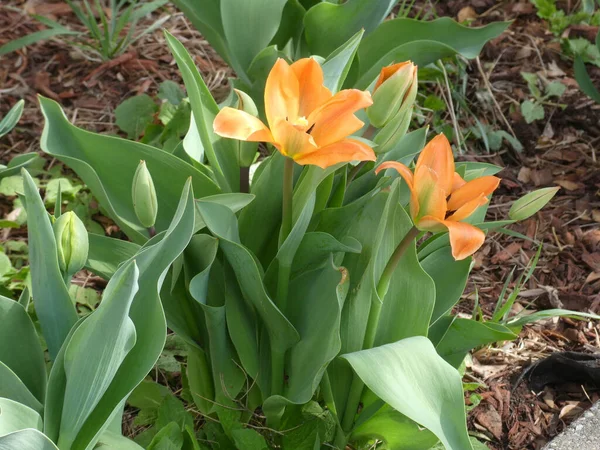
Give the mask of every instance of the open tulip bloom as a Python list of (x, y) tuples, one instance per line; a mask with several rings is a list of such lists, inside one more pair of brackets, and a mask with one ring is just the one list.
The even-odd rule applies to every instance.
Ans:
[(488, 197), (499, 185), (500, 179), (493, 176), (485, 176), (466, 182), (455, 170), (455, 165), (450, 143), (444, 135), (440, 134), (430, 141), (420, 154), (413, 172), (403, 164), (391, 161), (385, 162), (376, 169), (376, 173), (386, 169), (393, 168), (402, 176), (411, 192), (410, 213), (415, 227), (422, 231), (439, 232), (448, 230), (453, 256), (456, 260), (461, 260), (471, 255), (479, 249), (484, 241), (485, 235), (482, 230), (470, 224), (462, 222), (474, 213), (476, 209), (488, 202)]
[(317, 61), (311, 58), (301, 59), (290, 65), (280, 57), (272, 68), (266, 82), (265, 91), (265, 110), (268, 123), (268, 127), (259, 119), (243, 111), (228, 107), (222, 109), (216, 117), (213, 125), (215, 133), (224, 137), (247, 141), (272, 143), (284, 156), (292, 158), (296, 163), (303, 165), (311, 164), (324, 168), (340, 163), (352, 161), (375, 161), (375, 155), (371, 147), (359, 140), (347, 137), (363, 127), (364, 123), (356, 117), (354, 113), (369, 106), (373, 103), (369, 92), (355, 89), (343, 90), (334, 95), (323, 85), (324, 79), (322, 68)]

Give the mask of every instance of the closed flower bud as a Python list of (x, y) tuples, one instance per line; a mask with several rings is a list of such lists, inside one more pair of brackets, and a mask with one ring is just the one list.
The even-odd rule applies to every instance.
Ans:
[(373, 105), (366, 109), (371, 125), (377, 128), (381, 128), (385, 126), (402, 111), (410, 109), (416, 98), (418, 85), (417, 81), (417, 67), (411, 62), (404, 62), (383, 68), (375, 85), (372, 97), (373, 101)]
[(53, 226), (57, 248), (57, 253), (59, 265), (62, 272), (70, 276), (83, 268), (87, 260), (89, 247), (88, 235), (84, 225), (74, 212), (70, 211), (61, 215), (56, 221)]
[(134, 211), (142, 226), (149, 228), (153, 227), (155, 223), (157, 214), (157, 198), (155, 189), (152, 178), (146, 166), (145, 161), (141, 161), (137, 169), (133, 179), (132, 196)]
[(373, 141), (378, 145), (374, 148), (375, 154), (384, 154), (393, 150), (401, 142), (409, 127), (413, 111), (412, 105), (408, 108), (402, 108), (379, 132)]

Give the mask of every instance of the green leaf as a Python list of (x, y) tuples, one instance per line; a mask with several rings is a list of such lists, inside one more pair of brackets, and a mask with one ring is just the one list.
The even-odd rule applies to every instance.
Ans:
[(508, 215), (510, 219), (518, 221), (524, 220), (532, 216), (540, 210), (553, 198), (560, 188), (561, 187), (551, 187), (537, 190), (529, 193), (514, 202), (509, 211)]
[(138, 289), (139, 271), (134, 260), (121, 267), (108, 284), (99, 307), (80, 325), (68, 342), (64, 358), (64, 367), (67, 380), (58, 446), (68, 448), (72, 445), (81, 428), (108, 388), (126, 356), (135, 344), (136, 338), (135, 327), (128, 314), (133, 299)]
[(264, 437), (255, 430), (248, 428), (243, 429), (236, 429), (232, 431), (232, 436), (237, 449), (252, 450), (269, 450), (269, 447), (268, 447)]
[(52, 178), (47, 184), (45, 188), (45, 195), (44, 202), (49, 205), (55, 204), (60, 190), (61, 195), (64, 199), (65, 196), (69, 197), (74, 198), (75, 194), (81, 190), (82, 186), (80, 185), (73, 185), (69, 179), (65, 178)]
[(179, 84), (173, 81), (169, 80), (164, 80), (159, 86), (159, 90), (157, 95), (160, 99), (168, 102), (173, 105), (179, 105), (186, 96), (185, 91), (181, 88)]
[(184, 183), (190, 176), (195, 194), (198, 198), (220, 193), (219, 189), (209, 177), (206, 167), (201, 171), (184, 162), (177, 157), (143, 144), (108, 136), (88, 132), (71, 125), (56, 102), (40, 97), (40, 103), (46, 122), (40, 144), (43, 151), (68, 164), (91, 190), (100, 205), (128, 236), (135, 243), (144, 243), (147, 239), (147, 232), (139, 223), (133, 209), (131, 190), (131, 184), (140, 160), (144, 160), (153, 177), (158, 199), (158, 214), (155, 225), (157, 232), (165, 230), (174, 216)]
[(599, 315), (560, 309), (551, 309), (549, 310), (538, 311), (528, 314), (524, 314), (509, 318), (507, 322), (507, 326), (519, 330), (523, 325), (548, 318), (559, 317), (565, 317), (582, 320), (587, 318), (596, 320), (600, 319)]
[(6, 365), (2, 362), (0, 362), (0, 398), (6, 398), (28, 407), (40, 414), (43, 412), (43, 405), (33, 395), (25, 385), (13, 371)]
[(349, 0), (340, 4), (325, 2), (318, 4), (308, 10), (304, 18), (305, 34), (308, 46), (312, 54), (323, 56), (328, 55), (338, 47), (342, 45), (356, 33), (363, 29), (368, 33), (372, 32), (384, 19), (388, 15), (395, 4), (397, 0), (373, 0), (369, 2), (358, 0)]
[(505, 326), (490, 322), (484, 323), (469, 319), (455, 318), (441, 340), (436, 346), (437, 353), (454, 367), (458, 368), (464, 359), (468, 352), (477, 347), (500, 341), (512, 340), (518, 337), (515, 333)]
[(37, 153), (24, 153), (16, 156), (11, 159), (6, 167), (0, 166), (0, 179), (4, 179), (4, 178), (19, 174), (22, 167), (23, 168), (31, 165), (35, 162), (41, 161), (41, 159)]
[(193, 232), (194, 222), (194, 197), (189, 180), (185, 186), (171, 224), (167, 230), (154, 237), (130, 261), (134, 260), (139, 268), (139, 290), (133, 300), (129, 313), (137, 334), (136, 344), (128, 353), (111, 383), (78, 435), (74, 444), (77, 447), (85, 448), (95, 437), (99, 431), (129, 394), (144, 378), (153, 367), (162, 350), (166, 335), (166, 324), (159, 296), (159, 291), (167, 270), (188, 244)]
[(360, 30), (345, 43), (330, 54), (323, 63), (322, 67), (324, 75), (324, 85), (333, 93), (337, 93), (341, 88), (349, 72), (355, 57), (356, 53), (365, 30)]
[(4, 136), (14, 128), (20, 119), (22, 115), (24, 107), (24, 101), (25, 100), (21, 99), (14, 105), (2, 119), (0, 122), (0, 138)]
[(546, 86), (545, 91), (548, 96), (560, 98), (565, 92), (567, 88), (566, 87), (562, 82), (558, 81), (553, 81)]
[(56, 27), (28, 34), (20, 38), (12, 40), (8, 42), (0, 47), (0, 56), (1, 56), (27, 46), (34, 44), (34, 43), (49, 39), (56, 36), (65, 35), (77, 35), (81, 33), (68, 30), (67, 28), (61, 27)]
[(439, 357), (429, 339), (418, 336), (371, 349), (343, 355), (363, 381), (375, 394), (395, 409), (433, 432), (444, 444), (448, 450), (464, 450), (472, 448), (468, 436), (461, 378), (459, 372)]
[(182, 430), (176, 422), (171, 422), (160, 430), (156, 435), (147, 448), (147, 450), (181, 450), (184, 442)]
[(222, 21), (225, 39), (229, 47), (230, 52), (237, 64), (234, 68), (240, 67), (245, 72), (257, 54), (266, 48), (277, 32), (282, 16), (283, 9), (287, 0), (246, 0), (242, 1), (236, 0), (220, 0)]
[(574, 65), (575, 77), (580, 87), (581, 91), (598, 103), (600, 103), (600, 91), (593, 83), (585, 66), (585, 64), (581, 56), (576, 56)]
[(150, 380), (144, 380), (136, 387), (127, 399), (127, 403), (135, 408), (144, 409), (158, 409), (166, 396), (170, 394), (169, 389), (165, 386)]
[(138, 445), (134, 442), (127, 438), (119, 434), (111, 432), (104, 432), (100, 437), (98, 444), (94, 448), (94, 450), (143, 450), (143, 448)]
[(147, 126), (151, 124), (154, 120), (154, 116), (158, 111), (158, 106), (151, 97), (146, 94), (141, 94), (127, 99), (117, 106), (114, 112), (116, 125), (127, 134), (129, 139), (135, 139), (142, 135)]
[(520, 106), (521, 112), (526, 122), (530, 124), (537, 120), (541, 120), (544, 119), (545, 115), (544, 109), (542, 105), (536, 102), (535, 103), (529, 100), (525, 100)]
[(140, 246), (131, 242), (90, 233), (88, 234), (89, 244), (88, 260), (86, 264), (87, 269), (107, 280), (111, 278), (120, 264), (134, 256), (139, 251)]
[(25, 429), (31, 429), (42, 430), (42, 418), (36, 411), (24, 405), (12, 400), (5, 398), (0, 398), (0, 436), (3, 436), (13, 432)]
[[(403, 256), (392, 277), (388, 293), (383, 300), (383, 304), (378, 324), (375, 342), (376, 346), (398, 341), (407, 337), (420, 335), (426, 337), (434, 306), (437, 302), (436, 286), (430, 274), (426, 272), (417, 259), (415, 245), (411, 244)], [(411, 220), (403, 208), (397, 208), (394, 219), (390, 224), (392, 228), (386, 234), (380, 248), (380, 260), (387, 261), (401, 240), (413, 226)]]
[(218, 106), (212, 97), (190, 55), (182, 44), (166, 30), (165, 38), (181, 72), (192, 108), (193, 116), (205, 153), (215, 177), (221, 189), (227, 192), (239, 192), (239, 167), (236, 155), (234, 141), (220, 138), (214, 134), (212, 125), (219, 110)]
[(459, 54), (469, 59), (477, 57), (484, 44), (490, 40), (498, 36), (509, 26), (510, 22), (496, 22), (480, 28), (470, 28), (459, 24), (447, 16), (431, 21), (421, 21), (413, 19), (401, 18), (387, 21), (383, 23), (372, 33), (363, 39), (358, 51), (360, 72), (359, 80), (356, 84), (357, 88), (366, 89), (378, 75), (381, 67), (398, 61), (411, 60), (416, 64), (422, 67), (444, 57), (453, 56)]
[(20, 431), (14, 432), (0, 437), (0, 449), (5, 450), (19, 449), (20, 450), (58, 450), (54, 443), (38, 430), (32, 429), (25, 429)]
[(429, 449), (439, 440), (436, 436), (428, 430), (422, 428), (415, 422), (392, 408), (388, 405), (384, 405), (380, 410), (365, 422), (357, 425), (351, 436), (351, 440), (368, 440), (374, 437), (384, 440), (390, 450), (418, 450)]
[[(229, 193), (227, 194), (219, 194), (217, 195), (204, 197), (201, 201), (208, 202), (217, 203), (228, 207), (232, 212), (236, 213), (244, 208), (253, 201), (255, 197), (253, 194), (241, 193)], [(206, 225), (202, 219), (201, 215), (197, 214), (195, 224), (195, 231), (199, 231), (206, 227)]]
[(460, 261), (456, 261), (452, 256), (450, 247), (446, 246), (437, 250), (430, 254), (421, 261), (422, 266), (435, 282), (435, 304), (431, 318), (431, 323), (433, 323), (452, 309), (459, 300), (464, 291), (466, 285), (471, 263), (471, 258), (466, 258)]
[(28, 219), (28, 236), (31, 272), (31, 291), (36, 312), (41, 324), (43, 334), (48, 346), (50, 356), (53, 360), (58, 352), (71, 328), (77, 320), (77, 314), (71, 300), (58, 265), (56, 244), (50, 219), (34, 182), (30, 175), (23, 168), (22, 172)]

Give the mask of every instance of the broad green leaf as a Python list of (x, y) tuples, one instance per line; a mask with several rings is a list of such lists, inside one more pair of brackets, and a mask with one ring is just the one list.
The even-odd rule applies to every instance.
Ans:
[[(199, 2), (196, 0), (174, 0), (173, 3), (184, 13), (186, 17), (193, 25), (208, 41), (211, 45), (230, 66), (234, 66), (230, 53), (228, 44), (225, 39), (225, 34), (222, 23), (221, 13), (220, 0), (210, 0)], [(239, 76), (245, 76), (240, 74), (237, 67), (234, 67)]]
[(214, 388), (211, 369), (208, 363), (208, 359), (205, 351), (194, 346), (190, 346), (188, 350), (187, 367), (187, 373), (188, 381), (192, 397), (196, 405), (201, 413), (206, 414), (210, 413), (214, 404)]
[(254, 450), (269, 450), (269, 447), (268, 447), (264, 437), (255, 430), (250, 428), (240, 428), (232, 431), (232, 436), (237, 449)]
[(46, 389), (46, 371), (44, 357), (34, 326), (25, 309), (21, 304), (5, 297), (0, 296), (0, 334), (0, 361), (12, 371), (41, 404), (43, 403)]
[(332, 52), (326, 59), (322, 65), (324, 76), (324, 84), (332, 93), (336, 93), (341, 89), (351, 67), (361, 40), (364, 33), (364, 29), (360, 30), (346, 42), (341, 46)]
[(144, 378), (151, 370), (161, 353), (166, 338), (166, 324), (159, 296), (159, 292), (167, 270), (188, 244), (193, 233), (194, 223), (194, 197), (189, 180), (185, 186), (171, 224), (167, 230), (156, 236), (143, 247), (130, 261), (135, 260), (140, 272), (139, 281), (139, 290), (133, 300), (129, 313), (137, 334), (136, 344), (127, 355), (107, 390), (79, 433), (74, 444), (75, 448), (84, 448), (97, 437), (103, 426), (124, 401), (130, 393)]
[(343, 3), (335, 4), (328, 2), (323, 2), (309, 9), (304, 17), (305, 33), (306, 39), (311, 53), (322, 56), (328, 55), (338, 47), (342, 45), (356, 33), (363, 29), (368, 33), (372, 32), (384, 20), (398, 0), (372, 0), (368, 2), (360, 0), (349, 0)]
[(508, 215), (510, 219), (519, 221), (529, 218), (540, 210), (553, 198), (560, 188), (561, 187), (551, 187), (537, 190), (529, 193), (514, 202), (509, 211)]
[[(428, 329), (432, 313), (437, 300), (436, 288), (432, 279), (420, 264), (417, 258), (415, 245), (411, 244), (403, 256), (393, 275), (388, 292), (383, 302), (381, 313), (378, 324), (375, 342), (376, 346), (391, 343), (412, 336), (427, 336)], [(397, 208), (391, 230), (385, 236), (380, 249), (380, 261), (385, 265), (398, 244), (413, 226), (411, 220), (402, 208)]]
[(416, 423), (392, 408), (388, 405), (385, 405), (375, 414), (365, 422), (358, 425), (352, 433), (351, 440), (367, 440), (375, 438), (382, 439), (390, 450), (421, 450), (431, 448), (439, 439), (430, 431), (422, 428)]
[(51, 100), (40, 97), (40, 103), (46, 122), (40, 143), (42, 150), (64, 162), (77, 173), (98, 200), (101, 206), (116, 222), (132, 241), (142, 244), (147, 240), (146, 231), (139, 223), (133, 209), (131, 185), (135, 171), (141, 160), (145, 161), (148, 168), (152, 175), (158, 198), (158, 214), (155, 227), (158, 232), (167, 229), (175, 213), (182, 189), (189, 176), (197, 198), (220, 193), (218, 186), (208, 177), (208, 170), (202, 172), (172, 155), (148, 145), (85, 131), (70, 124), (57, 103)]
[(24, 405), (12, 400), (5, 398), (0, 398), (0, 436), (1, 436), (21, 430), (26, 429), (31, 429), (42, 430), (42, 418), (36, 411)]
[(408, 133), (401, 139), (396, 148), (395, 148), (384, 154), (378, 156), (377, 166), (386, 161), (397, 161), (406, 163), (408, 158), (412, 158), (422, 150), (425, 145), (428, 127), (424, 127)]
[(126, 356), (135, 344), (136, 338), (135, 326), (129, 316), (129, 310), (134, 297), (138, 290), (139, 271), (134, 261), (131, 261), (121, 267), (108, 284), (99, 307), (78, 327), (67, 344), (64, 360), (64, 366), (67, 382), (58, 445), (60, 447), (70, 448), (83, 425), (108, 388)]
[(544, 108), (542, 104), (528, 100), (527, 100), (520, 104), (520, 109), (524, 119), (529, 125), (535, 121), (544, 119), (545, 115)]
[(502, 325), (490, 322), (484, 323), (469, 319), (455, 318), (441, 340), (436, 346), (437, 353), (454, 367), (458, 368), (469, 351), (479, 346), (486, 345), (495, 342), (515, 339), (518, 336), (508, 328)]
[(87, 269), (107, 280), (111, 278), (117, 270), (120, 264), (128, 260), (139, 251), (140, 246), (131, 242), (90, 233), (88, 234), (89, 246), (88, 260), (86, 264)]
[(436, 293), (435, 304), (431, 318), (431, 323), (434, 323), (439, 318), (449, 312), (459, 300), (465, 288), (471, 264), (471, 258), (466, 258), (460, 261), (456, 261), (452, 256), (450, 246), (445, 246), (427, 256), (420, 261), (423, 268), (434, 281)]
[(157, 94), (157, 97), (174, 105), (179, 105), (186, 96), (185, 91), (181, 88), (179, 84), (171, 80), (164, 80), (159, 86), (159, 90)]
[(58, 450), (54, 443), (38, 430), (30, 428), (8, 434), (0, 437), (0, 450), (13, 450), (17, 449), (22, 450)]
[(336, 239), (332, 236), (323, 232), (310, 232), (305, 234), (295, 256), (292, 268), (292, 276), (315, 269), (326, 264), (331, 254), (346, 253), (360, 253), (362, 248), (360, 243), (355, 239), (351, 237), (343, 238), (341, 242)]
[(43, 406), (33, 395), (25, 385), (13, 371), (6, 365), (0, 361), (0, 398), (6, 398), (28, 407), (40, 414), (43, 412)]
[(499, 166), (493, 164), (477, 162), (456, 162), (456, 170), (465, 170), (464, 177), (465, 181), (471, 181), (471, 180), (485, 176), (495, 175), (504, 169)]
[(312, 398), (330, 361), (337, 356), (341, 347), (340, 332), (341, 313), (350, 283), (348, 271), (342, 267), (336, 267), (331, 259), (325, 267), (303, 273), (290, 282), (287, 316), (300, 335), (300, 340), (287, 352), (285, 372), (287, 379), (282, 397), (273, 396), (265, 400), (263, 408), (266, 412), (281, 409), (287, 404), (305, 404)]
[(393, 408), (431, 431), (442, 441), (448, 450), (463, 450), (472, 449), (468, 436), (461, 378), (459, 372), (439, 357), (430, 341), (426, 337), (416, 336), (393, 343), (341, 356), (347, 360), (369, 389)]
[(151, 97), (146, 94), (141, 94), (127, 99), (118, 105), (114, 112), (115, 116), (115, 122), (118, 127), (127, 134), (129, 139), (136, 139), (142, 135), (147, 126), (151, 124), (154, 120), (154, 116), (158, 111), (158, 106)]
[(298, 341), (299, 337), (297, 332), (291, 324), (275, 305), (267, 294), (262, 280), (261, 273), (250, 251), (240, 244), (237, 226), (237, 221), (231, 210), (224, 206), (218, 204), (206, 202), (197, 202), (198, 208), (211, 233), (217, 237), (220, 245), (235, 273), (245, 300), (256, 309), (257, 313), (267, 330), (272, 346), (283, 352), (289, 348)]
[(486, 42), (498, 36), (509, 26), (509, 22), (496, 22), (480, 28), (469, 28), (457, 23), (449, 17), (444, 17), (431, 21), (421, 21), (413, 19), (400, 18), (384, 22), (373, 32), (364, 38), (358, 50), (360, 73), (360, 77), (355, 86), (364, 90), (377, 76), (382, 66), (388, 65), (398, 61), (411, 60), (416, 64), (423, 67), (443, 57), (452, 56), (458, 53), (467, 58), (475, 58), (479, 53)]
[(176, 422), (171, 422), (160, 430), (153, 439), (147, 449), (148, 450), (181, 450), (184, 442), (182, 430)]
[(25, 154), (20, 154), (12, 158), (9, 162), (6, 167), (0, 165), (0, 179), (20, 174), (21, 169), (30, 165), (35, 162), (40, 160), (38, 153), (23, 153)]
[(168, 45), (177, 63), (186, 87), (196, 125), (205, 153), (215, 177), (221, 189), (226, 192), (239, 192), (239, 167), (236, 155), (234, 141), (220, 138), (214, 134), (212, 125), (215, 117), (219, 110), (218, 106), (212, 97), (190, 55), (182, 44), (166, 30), (165, 35)]
[[(219, 194), (212, 196), (207, 196), (202, 199), (203, 202), (209, 202), (221, 204), (228, 207), (232, 212), (236, 213), (244, 208), (254, 200), (255, 196), (251, 194), (243, 193), (230, 193), (226, 194)], [(198, 213), (195, 220), (195, 231), (201, 231), (206, 225)]]
[(282, 16), (283, 9), (287, 0), (246, 0), (242, 1), (236, 0), (220, 0), (221, 6), (221, 15), (225, 39), (229, 47), (230, 53), (237, 63), (234, 68), (246, 71), (257, 54), (266, 48), (277, 32)]
[(77, 315), (60, 271), (57, 258), (57, 248), (51, 223), (47, 212), (34, 182), (30, 175), (23, 168), (22, 172), (28, 219), (28, 235), (31, 277), (31, 292), (35, 308), (51, 358), (55, 358), (67, 335), (77, 319)]
[(20, 119), (23, 112), (25, 101), (22, 99), (16, 103), (0, 121), (0, 138), (4, 136), (14, 128)]
[(111, 432), (104, 432), (101, 436), (97, 444), (94, 448), (94, 450), (143, 450), (143, 448), (138, 445), (133, 441), (119, 434)]

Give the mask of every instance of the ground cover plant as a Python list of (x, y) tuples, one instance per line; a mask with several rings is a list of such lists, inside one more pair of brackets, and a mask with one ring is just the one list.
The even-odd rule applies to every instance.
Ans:
[[(80, 204), (79, 191), (60, 181), (52, 197), (40, 167), (46, 199), (39, 197), (35, 179), (22, 172), (21, 202), (28, 214), (31, 291), (24, 290), (15, 313), (42, 326), (41, 348), (28, 350), (39, 355), (47, 348), (52, 367), (48, 381), (13, 383), (6, 405), (27, 404), (16, 427), (39, 430), (6, 434), (8, 440), (40, 440), (51, 447), (176, 448), (286, 448), (404, 446), (460, 448), (482, 445), (467, 434), (463, 390), (479, 389), (479, 384), (462, 385), (463, 361), (469, 350), (494, 342), (514, 339), (525, 323), (553, 315), (586, 316), (570, 310), (513, 315), (519, 293), (531, 279), (541, 248), (508, 294), (503, 292), (492, 314), (485, 315), (477, 302), (468, 317), (455, 313), (474, 263), (470, 255), (484, 244), (484, 231), (502, 230), (537, 213), (556, 193), (556, 188), (538, 190), (511, 203), (507, 215), (485, 223), (488, 197), (499, 185), (495, 165), (455, 161), (448, 139), (411, 124), (412, 109), (417, 103), (417, 68), (409, 62), (379, 67), (366, 90), (347, 83), (362, 38), (360, 30), (326, 56), (273, 59), (261, 89), (238, 90), (218, 107), (184, 45), (168, 34), (164, 37), (182, 74), (186, 91), (162, 86), (158, 102), (144, 98), (145, 108), (161, 114), (153, 131), (153, 118), (119, 123), (132, 139), (143, 133), (142, 143), (84, 131), (71, 125), (55, 101), (39, 98), (46, 121), (41, 148), (76, 172), (85, 191), (95, 195), (99, 209), (130, 242), (87, 231), (92, 226), (60, 206)], [(72, 307), (67, 290), (84, 264), (89, 273), (108, 281), (100, 306)], [(140, 410), (134, 422), (145, 428), (133, 444), (118, 437), (124, 402)], [(156, 366), (169, 375), (162, 383), (181, 383), (180, 400), (145, 376)], [(37, 403), (22, 393), (58, 384), (62, 395), (37, 396)], [(94, 352), (105, 356), (111, 364), (84, 364)], [(108, 340), (93, 337), (110, 324), (116, 330)], [(82, 388), (72, 381), (90, 378), (76, 368), (98, 375)], [(180, 109), (190, 120), (187, 127), (172, 121)], [(7, 360), (5, 364), (16, 375), (19, 363)], [(73, 393), (83, 391), (87, 400), (82, 405)], [(124, 109), (118, 114), (126, 120), (136, 114)], [(258, 159), (260, 163), (251, 176), (246, 169)], [(35, 329), (35, 325), (24, 325), (12, 333)], [(449, 418), (440, 413), (445, 407), (456, 412)], [(60, 417), (44, 414), (58, 407)], [(19, 311), (36, 311), (30, 320)], [(54, 295), (43, 295), (49, 282)]]

